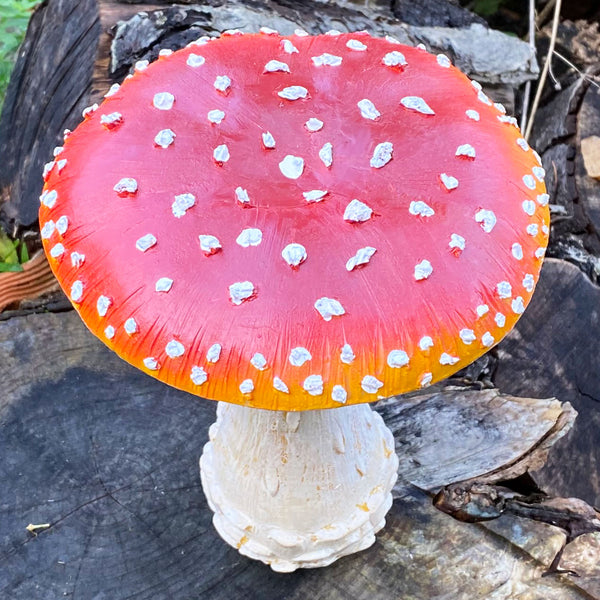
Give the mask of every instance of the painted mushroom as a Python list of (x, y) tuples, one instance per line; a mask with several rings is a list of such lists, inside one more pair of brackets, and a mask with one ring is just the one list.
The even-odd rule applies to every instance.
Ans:
[(139, 64), (134, 75), (112, 87), (100, 107), (92, 106), (46, 168), (40, 213), (42, 239), (54, 273), (88, 327), (125, 360), (164, 382), (203, 397), (221, 401), (201, 462), (202, 480), (219, 534), (242, 552), (281, 571), (325, 565), (346, 554), (369, 547), (390, 506), (397, 465), (392, 435), (367, 403), (422, 387), (448, 376), (490, 349), (511, 329), (532, 297), (548, 238), (549, 213), (539, 158), (521, 136), (515, 121), (444, 57), (364, 33), (309, 36), (301, 32), (287, 37), (266, 30), (250, 36), (231, 32), (214, 41), (202, 39), (177, 52), (163, 51), (154, 65)]

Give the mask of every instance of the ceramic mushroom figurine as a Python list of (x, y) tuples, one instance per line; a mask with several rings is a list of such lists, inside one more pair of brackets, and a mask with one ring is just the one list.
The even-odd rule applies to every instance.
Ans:
[(452, 374), (497, 344), (513, 326), (532, 297), (548, 238), (549, 210), (539, 158), (522, 137), (515, 122), (446, 58), (363, 33), (281, 36), (269, 29), (255, 35), (230, 32), (216, 40), (202, 39), (177, 52), (163, 51), (155, 64), (138, 63), (135, 74), (109, 90), (103, 103), (85, 110), (84, 120), (46, 167), (40, 213), (41, 235), (52, 269), (87, 326), (122, 358), (165, 383), (220, 403), (201, 462), (202, 480), (219, 534), (241, 552), (282, 571), (321, 566), (372, 544), (390, 506), (397, 465), (392, 435), (367, 403), (426, 386)]

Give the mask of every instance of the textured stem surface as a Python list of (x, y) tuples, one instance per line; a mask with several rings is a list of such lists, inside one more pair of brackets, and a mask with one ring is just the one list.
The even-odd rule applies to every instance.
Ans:
[(393, 436), (379, 415), (366, 404), (331, 409), (300, 412), (268, 411), (219, 402), (217, 412), (217, 421), (211, 426), (207, 443), (200, 461), (203, 488), (214, 515), (213, 522), (220, 535), (243, 554), (262, 561), (278, 571), (292, 571), (300, 567), (316, 567), (328, 565), (340, 557), (369, 547), (375, 540), (374, 534), (386, 524), (384, 517), (392, 503), (391, 490), (397, 477), (398, 459), (394, 452)]

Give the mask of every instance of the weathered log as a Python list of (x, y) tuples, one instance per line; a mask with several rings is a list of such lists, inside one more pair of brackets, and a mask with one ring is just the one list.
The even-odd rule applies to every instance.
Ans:
[[(523, 400), (502, 396), (492, 391), (438, 390), (403, 401), (389, 400), (380, 408), (396, 434), (398, 451), (404, 456), (402, 480), (387, 526), (371, 549), (343, 559), (326, 569), (302, 570), (283, 577), (262, 564), (239, 555), (218, 538), (200, 486), (197, 461), (214, 417), (214, 404), (164, 386), (121, 361), (87, 331), (74, 312), (11, 318), (0, 327), (0, 361), (5, 376), (0, 380), (0, 480), (4, 483), (0, 509), (0, 590), (13, 600), (33, 600), (62, 597), (126, 599), (186, 598), (223, 599), (241, 595), (254, 599), (319, 597), (324, 599), (453, 598), (514, 598), (515, 589), (524, 597), (564, 600), (587, 599), (593, 591), (592, 571), (576, 582), (560, 578), (541, 578), (563, 536), (538, 524), (517, 524), (525, 533), (516, 540), (525, 550), (483, 527), (457, 522), (431, 507), (431, 498), (410, 481), (429, 488), (457, 478), (482, 475), (529, 453), (537, 438), (552, 430), (563, 412), (555, 400)], [(517, 522), (508, 518), (505, 526), (514, 533)], [(460, 450), (456, 440), (470, 440)]]

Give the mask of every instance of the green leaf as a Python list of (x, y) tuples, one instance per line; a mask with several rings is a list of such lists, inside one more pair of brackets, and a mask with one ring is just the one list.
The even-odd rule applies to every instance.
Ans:
[(23, 267), (19, 264), (9, 264), (4, 262), (0, 262), (0, 272), (19, 272), (23, 271)]
[(22, 264), (26, 263), (29, 259), (30, 258), (26, 244), (22, 242), (21, 244), (20, 251), (20, 257), (19, 255), (20, 263)]

